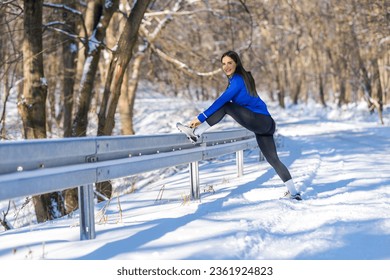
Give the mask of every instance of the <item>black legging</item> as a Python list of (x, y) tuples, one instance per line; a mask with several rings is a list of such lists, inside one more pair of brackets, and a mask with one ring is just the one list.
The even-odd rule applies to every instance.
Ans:
[(273, 135), (275, 131), (275, 122), (271, 116), (252, 112), (251, 110), (234, 103), (228, 102), (220, 109), (212, 115), (206, 120), (211, 127), (221, 121), (223, 117), (227, 114), (229, 115), (242, 126), (255, 133), (256, 138), (259, 148), (269, 164), (273, 167), (283, 182), (285, 182), (291, 179), (290, 173), (284, 164), (279, 160)]

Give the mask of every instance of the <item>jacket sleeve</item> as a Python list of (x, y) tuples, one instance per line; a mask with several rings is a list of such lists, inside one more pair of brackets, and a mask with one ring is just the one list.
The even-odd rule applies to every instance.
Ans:
[(234, 76), (230, 81), (228, 86), (226, 90), (216, 99), (210, 107), (203, 112), (198, 115), (198, 117), (199, 121), (203, 123), (203, 122), (222, 107), (226, 103), (231, 101), (235, 95), (239, 92), (241, 87), (240, 83), (241, 81), (239, 77), (238, 76)]

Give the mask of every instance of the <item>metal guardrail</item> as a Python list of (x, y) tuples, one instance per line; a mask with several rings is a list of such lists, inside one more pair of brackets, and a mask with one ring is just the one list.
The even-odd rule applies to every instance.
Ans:
[(196, 145), (190, 143), (183, 134), (164, 134), (145, 136), (112, 136), (54, 139), (21, 140), (0, 142), (0, 200), (7, 200), (25, 196), (30, 196), (79, 187), (80, 229), (80, 239), (95, 239), (94, 221), (93, 184), (105, 181), (134, 175), (159, 169), (188, 163), (190, 168), (191, 199), (199, 199), (199, 181), (198, 162), (222, 155), (236, 152), (238, 176), (242, 175), (243, 169), (243, 150), (255, 148), (257, 144), (253, 134), (246, 130), (238, 129), (229, 131), (205, 133)]

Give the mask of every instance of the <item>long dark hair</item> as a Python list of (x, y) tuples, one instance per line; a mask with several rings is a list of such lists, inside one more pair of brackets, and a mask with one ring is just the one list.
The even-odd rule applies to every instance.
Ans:
[(258, 96), (254, 79), (250, 71), (246, 71), (243, 66), (240, 58), (238, 54), (234, 51), (228, 50), (230, 51), (225, 52), (221, 57), (221, 61), (222, 63), (222, 59), (226, 56), (230, 57), (236, 64), (236, 68), (235, 73), (239, 74), (243, 77), (245, 84), (247, 90), (252, 97), (258, 97)]

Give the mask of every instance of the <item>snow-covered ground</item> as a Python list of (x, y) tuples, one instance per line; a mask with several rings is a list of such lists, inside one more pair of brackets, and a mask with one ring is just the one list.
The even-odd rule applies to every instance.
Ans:
[[(244, 177), (236, 177), (235, 155), (228, 155), (209, 162), (200, 162), (201, 201), (188, 201), (186, 197), (189, 192), (189, 178), (187, 165), (169, 170), (151, 180), (146, 177), (136, 182), (134, 192), (116, 197), (111, 202), (97, 204), (95, 209), (96, 229), (96, 240), (79, 241), (78, 214), (42, 224), (28, 224), (28, 217), (24, 218), (24, 227), (17, 227), (18, 220), (13, 220), (16, 229), (0, 232), (0, 260), (48, 259), (71, 260), (297, 260), (390, 260), (390, 107), (385, 110), (385, 125), (380, 124), (376, 114), (370, 116), (363, 102), (340, 109), (331, 107), (324, 109), (312, 103), (294, 106), (290, 105), (284, 111), (269, 101), (269, 108), (278, 125), (277, 139), (279, 155), (292, 174), (303, 195), (303, 201), (280, 199), (286, 189), (267, 162), (259, 160), (259, 150), (245, 151)], [(175, 126), (177, 121), (188, 121), (210, 102), (196, 103), (178, 98), (168, 98), (149, 90), (142, 91), (136, 102), (136, 129), (138, 134), (145, 134), (177, 132)], [(215, 130), (236, 126), (229, 117), (216, 126)], [(134, 177), (116, 181), (119, 190), (125, 185), (134, 184)], [(8, 202), (0, 202), (0, 210), (5, 208)], [(159, 192), (163, 189), (163, 196), (159, 198)]]

